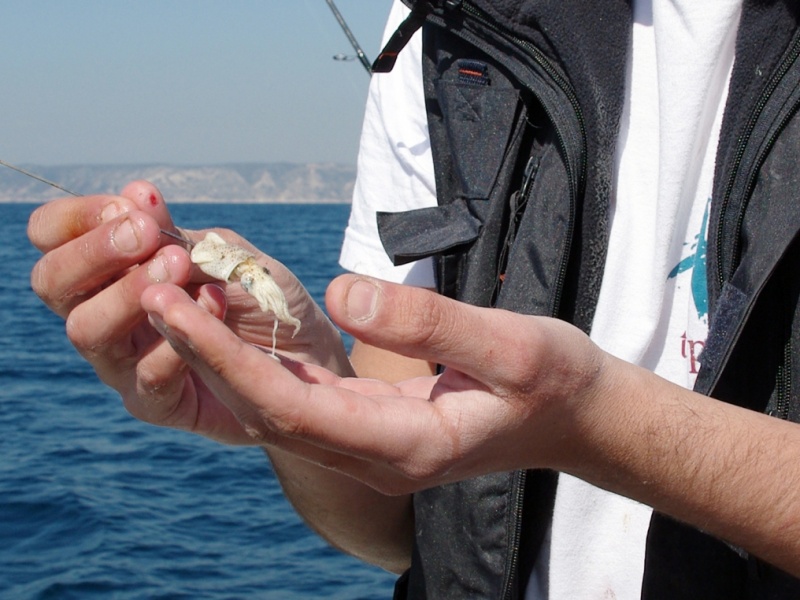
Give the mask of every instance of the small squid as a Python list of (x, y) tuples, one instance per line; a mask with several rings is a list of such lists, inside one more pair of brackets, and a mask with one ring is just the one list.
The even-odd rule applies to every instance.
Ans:
[(301, 322), (289, 313), (287, 302), (283, 292), (272, 277), (268, 269), (258, 264), (254, 255), (242, 247), (227, 243), (224, 239), (214, 232), (209, 232), (203, 240), (195, 244), (191, 251), (191, 259), (204, 273), (218, 280), (229, 282), (238, 282), (247, 293), (256, 299), (263, 312), (273, 312), (275, 317), (272, 340), (272, 356), (275, 357), (278, 322), (294, 326), (293, 338), (300, 329)]

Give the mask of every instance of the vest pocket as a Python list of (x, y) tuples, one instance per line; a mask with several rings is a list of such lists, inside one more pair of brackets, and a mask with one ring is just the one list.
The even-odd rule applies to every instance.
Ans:
[(437, 83), (437, 94), (444, 122), (448, 132), (452, 158), (461, 188), (457, 193), (460, 197), (472, 199), (487, 199), (494, 186), (518, 121), (523, 112), (519, 94), (516, 89), (496, 87), (490, 84), (476, 84), (465, 78), (462, 70), (455, 81), (440, 79)]

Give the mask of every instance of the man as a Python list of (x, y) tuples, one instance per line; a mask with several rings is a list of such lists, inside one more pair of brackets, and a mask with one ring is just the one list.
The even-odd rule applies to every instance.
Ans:
[[(671, 564), (658, 554), (685, 531), (656, 519), (650, 535), (666, 542), (644, 553), (650, 507), (727, 541), (704, 546), (695, 565), (711, 561), (708, 595), (687, 597), (733, 597), (761, 584), (786, 595), (795, 581), (767, 564), (800, 576), (799, 467), (800, 427), (689, 391), (696, 372), (694, 345), (704, 338), (703, 292), (677, 278), (698, 270), (703, 246), (717, 145), (733, 58), (737, 27), (752, 16), (736, 2), (717, 3), (712, 14), (689, 3), (634, 4), (630, 76), (614, 71), (628, 93), (619, 99), (621, 126), (602, 149), (604, 121), (591, 111), (600, 104), (583, 102), (595, 156), (618, 158), (588, 171), (599, 180), (606, 166), (615, 181), (603, 280), (594, 292), (591, 337), (561, 320), (470, 306), (426, 291), (351, 275), (334, 281), (328, 291), (327, 310), (336, 323), (359, 339), (349, 364), (336, 332), (288, 272), (269, 264), (304, 328), (296, 341), (284, 336), (279, 344), (287, 358), (279, 365), (252, 346), (272, 329), (264, 316), (262, 332), (223, 317), (227, 306), (247, 306), (237, 289), (201, 285), (194, 300), (182, 290), (194, 277), (186, 252), (174, 246), (162, 247), (158, 229), (173, 227), (158, 191), (143, 183), (132, 184), (119, 196), (59, 201), (36, 211), (29, 236), (46, 253), (31, 275), (34, 287), (52, 309), (66, 317), (69, 336), (107, 383), (120, 391), (130, 411), (144, 420), (187, 429), (231, 443), (259, 443), (266, 447), (288, 496), (308, 522), (337, 547), (399, 573), (413, 564), (408, 586), (411, 597), (449, 593), (543, 597), (635, 597), (644, 580), (645, 595), (670, 594), (671, 574), (698, 583), (690, 571), (669, 573)], [(440, 533), (461, 529), (458, 543), (481, 545), (486, 512), (443, 502), (441, 494), (487, 475), (544, 468), (562, 472), (549, 509), (519, 523), (542, 537), (506, 565), (507, 547), (479, 556)], [(375, 77), (360, 166), (360, 187), (343, 262), (358, 231), (359, 202), (371, 203), (369, 119), (394, 117), (379, 86), (416, 79), (398, 63), (399, 74)], [(533, 186), (546, 184), (563, 159), (543, 139), (541, 155)], [(510, 259), (496, 301), (514, 306), (517, 262)], [(623, 2), (584, 8), (587, 26), (600, 28), (593, 9), (625, 14)], [(769, 158), (771, 178), (784, 180), (786, 152)], [(569, 46), (552, 27), (552, 43), (566, 54), (581, 55), (583, 45)], [(540, 112), (530, 112), (534, 138), (547, 127)], [(745, 258), (757, 248), (761, 235), (738, 250)], [(517, 7), (504, 4), (492, 16), (501, 21)], [(763, 359), (751, 379), (768, 381)], [(431, 363), (446, 367), (440, 377), (412, 377), (431, 374)], [(503, 529), (510, 507), (503, 503), (497, 529)], [(456, 66), (456, 77), (485, 74)], [(575, 11), (578, 4), (563, 3), (552, 13)], [(581, 73), (570, 73), (582, 100)], [(531, 193), (527, 202), (546, 202), (550, 196)], [(721, 311), (710, 322), (734, 325)], [(418, 64), (412, 47), (399, 58)], [(707, 539), (686, 534), (696, 550)], [(423, 275), (413, 282), (426, 287), (437, 283)], [(792, 211), (783, 211), (783, 225), (793, 227)], [(748, 212), (743, 234), (757, 229)], [(413, 176), (424, 181), (427, 166), (420, 165)], [(662, 97), (682, 78), (687, 86)], [(496, 90), (499, 73), (486, 64)], [(751, 574), (742, 555), (756, 557)], [(656, 136), (662, 141), (654, 152), (646, 150)], [(716, 292), (714, 309), (727, 306)], [(551, 242), (567, 237), (554, 229)], [(542, 250), (541, 235), (530, 248)]]

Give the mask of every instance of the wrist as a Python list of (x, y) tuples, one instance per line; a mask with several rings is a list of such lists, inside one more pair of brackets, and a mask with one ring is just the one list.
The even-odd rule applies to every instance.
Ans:
[(607, 470), (613, 471), (626, 454), (626, 434), (631, 431), (631, 422), (635, 417), (636, 398), (632, 397), (628, 390), (636, 389), (637, 368), (614, 357), (593, 344), (591, 358), (586, 362), (589, 366), (573, 378), (574, 384), (567, 387), (562, 402), (569, 412), (566, 417), (561, 416), (568, 429), (560, 436), (564, 442), (555, 457), (553, 467), (585, 479), (596, 478)]

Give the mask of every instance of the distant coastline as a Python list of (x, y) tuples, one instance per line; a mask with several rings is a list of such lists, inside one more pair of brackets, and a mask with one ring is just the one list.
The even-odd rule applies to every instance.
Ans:
[[(166, 200), (171, 203), (350, 203), (355, 182), (356, 170), (354, 165), (331, 163), (238, 163), (221, 165), (75, 165), (53, 166), (26, 164), (18, 166), (83, 195), (118, 192), (127, 182), (138, 179), (145, 179), (158, 186)], [(41, 203), (65, 195), (62, 191), (7, 168), (0, 166), (0, 203)]]

